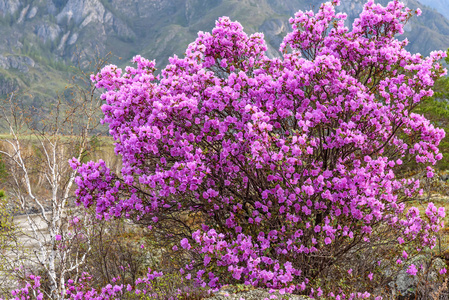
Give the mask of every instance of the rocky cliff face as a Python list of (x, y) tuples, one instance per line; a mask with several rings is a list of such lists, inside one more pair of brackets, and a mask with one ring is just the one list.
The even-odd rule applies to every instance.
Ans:
[(76, 24), (82, 28), (88, 25), (89, 23), (94, 22), (101, 24), (113, 17), (108, 11), (108, 18), (106, 15), (106, 11), (104, 7), (100, 1), (96, 0), (69, 0), (60, 13), (56, 17), (57, 23), (65, 22), (69, 23), (73, 20)]
[[(137, 53), (160, 54), (167, 51), (182, 52), (187, 43), (186, 39), (194, 40), (197, 30), (210, 30), (215, 20), (222, 15), (228, 15), (246, 25), (250, 32), (263, 31), (270, 45), (270, 55), (276, 55), (276, 50), (283, 37), (290, 29), (288, 20), (298, 9), (315, 10), (320, 6), (321, 0), (261, 0), (257, 1), (213, 0), (46, 0), (0, 0), (0, 19), (4, 18), (4, 24), (0, 27), (0, 31), (8, 31), (5, 39), (12, 40), (10, 47), (23, 47), (24, 41), (38, 48), (44, 44), (53, 55), (68, 60), (74, 60), (75, 52), (83, 49), (83, 56), (87, 58), (97, 54), (101, 55), (109, 51), (127, 58)], [(438, 47), (449, 47), (449, 23), (435, 11), (424, 9), (432, 26), (425, 25), (424, 20), (413, 21), (408, 29), (416, 41), (422, 43), (426, 38), (430, 49), (433, 43)], [(347, 12), (350, 20), (354, 19), (362, 9), (365, 0), (343, 0), (338, 10)], [(431, 0), (437, 6), (444, 6), (449, 0)], [(414, 0), (409, 0), (407, 4), (413, 7), (423, 6)], [(0, 44), (0, 54), (12, 50)], [(169, 53), (152, 58), (165, 60)], [(172, 36), (171, 43), (163, 35), (168, 34)], [(162, 52), (157, 49), (161, 44), (165, 46)], [(412, 50), (420, 47), (411, 45)], [(431, 49), (420, 51), (425, 54)], [(241, 14), (242, 11), (248, 11), (248, 14)], [(428, 4), (430, 0), (421, 0)], [(382, 4), (388, 0), (380, 0)], [(9, 30), (1, 27), (10, 27)], [(425, 38), (420, 36), (425, 33)], [(432, 40), (432, 36), (438, 37)]]
[(20, 0), (0, 0), (0, 14), (3, 16), (10, 14), (10, 15), (14, 14), (18, 10), (21, 5), (21, 4)]
[(21, 72), (26, 73), (29, 71), (29, 67), (33, 67), (35, 66), (35, 62), (30, 58), (26, 56), (17, 56), (13, 55), (7, 56), (0, 55), (0, 68), (7, 69), (5, 70), (12, 69), (16, 69)]
[[(93, 58), (110, 52), (126, 59), (113, 61), (117, 63), (127, 63), (132, 56), (139, 53), (151, 59), (156, 59), (159, 68), (165, 65), (168, 57), (174, 54), (182, 55), (187, 45), (194, 40), (199, 30), (211, 31), (217, 18), (224, 15), (241, 22), (248, 33), (263, 31), (269, 47), (268, 55), (273, 56), (279, 55), (277, 49), (284, 36), (291, 30), (288, 20), (298, 10), (317, 10), (322, 0), (126, 0), (0, 0), (0, 33), (3, 41), (0, 45), (0, 68), (7, 70), (17, 70), (21, 73), (25, 73), (49, 61), (65, 62), (71, 64), (80, 59), (85, 62)], [(412, 20), (407, 26), (405, 35), (410, 41), (409, 51), (427, 54), (434, 49), (447, 49), (449, 45), (449, 21), (436, 11), (424, 6), (416, 0), (407, 0), (407, 5), (413, 8), (422, 7), (424, 16)], [(342, 0), (338, 10), (348, 13), (349, 24), (363, 8), (364, 0)], [(447, 5), (449, 0), (422, 0), (425, 4), (433, 3), (434, 7)], [(32, 64), (22, 57), (27, 57), (33, 60)], [(388, 0), (377, 0), (384, 5)]]

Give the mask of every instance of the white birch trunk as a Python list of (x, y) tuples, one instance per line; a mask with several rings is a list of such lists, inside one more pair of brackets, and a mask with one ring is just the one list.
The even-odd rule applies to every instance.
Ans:
[[(55, 127), (53, 131), (49, 132), (35, 130), (20, 132), (18, 129), (16, 112), (13, 108), (12, 95), (9, 102), (10, 116), (3, 111), (4, 117), (9, 126), (10, 138), (4, 140), (4, 144), (0, 152), (8, 160), (11, 167), (11, 182), (12, 188), (8, 191), (18, 200), (20, 207), (27, 215), (27, 220), (31, 233), (31, 237), (38, 246), (34, 251), (35, 262), (45, 271), (48, 277), (51, 292), (47, 297), (51, 299), (61, 299), (66, 292), (65, 279), (67, 273), (78, 269), (84, 262), (87, 254), (90, 250), (90, 238), (87, 239), (88, 250), (83, 253), (77, 252), (71, 255), (63, 249), (59, 248), (56, 238), (66, 232), (69, 225), (62, 220), (67, 208), (69, 198), (72, 196), (74, 180), (76, 176), (76, 171), (72, 170), (68, 161), (73, 156), (80, 161), (88, 146), (88, 135), (91, 130), (91, 122), (97, 122), (93, 116), (96, 106), (98, 109), (100, 101), (94, 102), (94, 86), (84, 96), (84, 100), (88, 99), (83, 107), (82, 118), (88, 118), (82, 126), (82, 130), (74, 135), (73, 129), (69, 138), (62, 135), (60, 129), (67, 124), (68, 119), (60, 120), (59, 107), (55, 116)], [(24, 137), (31, 136), (39, 142), (38, 148), (43, 157), (40, 161), (33, 160), (24, 153)], [(47, 226), (48, 231), (45, 235), (28, 212), (31, 207), (37, 207), (39, 216), (42, 222)], [(30, 174), (35, 166), (39, 165), (38, 185), (33, 185)], [(48, 186), (49, 199), (38, 195), (40, 186)], [(76, 121), (78, 116), (74, 113), (76, 108), (67, 114)], [(63, 143), (73, 137), (68, 146)]]

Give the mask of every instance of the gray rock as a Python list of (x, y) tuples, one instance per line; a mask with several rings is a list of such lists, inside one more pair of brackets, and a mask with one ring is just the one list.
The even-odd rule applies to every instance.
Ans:
[(132, 30), (132, 29), (127, 26), (123, 21), (118, 18), (113, 17), (112, 27), (114, 31), (118, 36), (127, 37), (136, 37), (136, 35)]
[(54, 41), (60, 35), (62, 31), (58, 25), (50, 23), (46, 23), (39, 26), (36, 33), (38, 37), (40, 37), (44, 42), (49, 41), (47, 40)]
[(279, 46), (283, 40), (283, 38), (287, 33), (291, 31), (291, 27), (288, 23), (288, 20), (282, 20), (277, 18), (275, 19), (271, 19), (267, 20), (259, 27), (259, 31), (264, 32), (265, 38), (267, 42), (267, 53), (266, 53), (268, 57), (280, 57), (281, 55), (277, 48), (275, 48), (271, 45), (275, 45)]
[[(416, 290), (420, 291), (423, 287), (419, 277), (410, 275), (407, 272), (408, 267), (413, 264), (419, 269), (421, 265), (427, 266), (429, 258), (424, 255), (419, 255), (413, 259), (401, 269), (393, 281), (388, 284), (392, 291), (394, 295), (400, 295), (405, 298), (415, 295)], [(437, 282), (438, 275), (438, 271), (446, 265), (442, 259), (438, 258), (434, 260), (427, 276), (428, 276), (426, 281), (431, 282)], [(424, 288), (429, 288), (432, 290), (438, 289), (438, 283), (434, 286), (425, 286)]]
[(269, 19), (264, 22), (259, 28), (260, 31), (272, 35), (276, 35), (285, 34), (286, 32), (291, 30), (289, 24), (286, 24), (286, 21), (279, 19)]
[(0, 13), (3, 17), (4, 16), (8, 14), (12, 15), (13, 14), (19, 9), (21, 5), (20, 0), (0, 0)]
[[(208, 298), (204, 299), (213, 300), (260, 300), (267, 299), (272, 300), (269, 298), (274, 296), (277, 297), (272, 299), (276, 299), (303, 300), (307, 300), (311, 298), (304, 296), (302, 296), (287, 294), (282, 295), (277, 292), (275, 293), (269, 293), (268, 290), (262, 289), (252, 289), (240, 291), (236, 287), (232, 286), (225, 286), (218, 292)], [(243, 286), (244, 289), (249, 287)]]
[(16, 79), (14, 79), (8, 78), (0, 74), (0, 94), (5, 95), (9, 94), (15, 91), (19, 88), (19, 85)]
[(23, 21), (25, 17), (28, 12), (30, 5), (26, 5), (28, 6), (24, 7), (20, 13), (19, 20), (18, 18), (17, 24), (21, 24)]
[(105, 25), (112, 26), (114, 19), (114, 17), (112, 13), (108, 11), (105, 15), (104, 18), (103, 22)]
[(69, 31), (65, 33), (62, 37), (59, 44), (57, 49), (58, 51), (62, 51), (63, 52), (67, 41), (69, 36), (71, 32)]
[(70, 37), (67, 42), (68, 45), (72, 45), (75, 44), (78, 38), (78, 33), (74, 32), (76, 33), (73, 33)]
[(101, 2), (97, 0), (69, 0), (63, 9), (56, 17), (58, 24), (64, 20), (71, 21), (72, 17), (76, 24), (81, 24), (80, 27), (82, 28), (86, 26), (92, 22), (103, 23), (105, 15), (105, 9)]
[(34, 18), (36, 15), (38, 11), (38, 8), (36, 7), (32, 7), (30, 11), (28, 13), (27, 18), (30, 19)]
[(397, 276), (394, 281), (389, 283), (389, 286), (393, 289), (397, 291), (399, 295), (408, 296), (414, 294), (414, 289), (416, 286), (415, 277), (410, 275), (405, 272), (405, 270), (402, 270)]
[(46, 3), (46, 8), (48, 13), (52, 15), (56, 15), (57, 11), (57, 9), (52, 0), (47, 0)]
[(35, 65), (35, 61), (30, 58), (26, 56), (18, 56), (14, 55), (6, 56), (0, 55), (0, 67), (4, 69), (16, 69), (24, 73), (26, 73), (29, 71), (29, 67), (34, 67)]

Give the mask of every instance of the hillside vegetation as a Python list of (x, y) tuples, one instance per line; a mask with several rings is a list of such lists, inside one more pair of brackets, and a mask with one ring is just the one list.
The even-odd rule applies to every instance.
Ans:
[[(278, 46), (282, 39), (291, 29), (288, 20), (296, 11), (311, 9), (316, 11), (322, 1), (318, 0), (174, 0), (26, 0), (0, 0), (0, 33), (3, 41), (0, 45), (0, 95), (4, 96), (14, 91), (27, 90), (24, 102), (39, 108), (49, 105), (51, 99), (67, 85), (72, 75), (71, 65), (86, 67), (87, 61), (113, 53), (112, 62), (121, 66), (125, 66), (134, 55), (139, 54), (149, 59), (155, 59), (158, 68), (166, 64), (168, 57), (174, 54), (182, 56), (187, 44), (195, 39), (198, 31), (210, 31), (219, 17), (228, 16), (233, 20), (238, 20), (248, 33), (263, 32), (269, 47), (268, 52), (269, 56), (278, 56)], [(413, 9), (421, 7), (424, 15), (413, 19), (405, 28), (405, 36), (411, 41), (407, 49), (414, 53), (428, 54), (433, 50), (440, 50), (449, 48), (449, 21), (436, 10), (421, 4), (415, 0), (409, 0), (406, 5)], [(337, 10), (349, 12), (348, 22), (352, 22), (362, 9), (364, 1), (358, 0), (343, 0)], [(435, 4), (436, 9), (447, 4), (443, 0)], [(387, 0), (381, 0), (380, 3), (385, 4)], [(433, 3), (422, 1), (428, 5)]]

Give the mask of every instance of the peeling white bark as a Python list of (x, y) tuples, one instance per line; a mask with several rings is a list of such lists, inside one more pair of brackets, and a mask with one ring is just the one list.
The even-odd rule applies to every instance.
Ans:
[[(17, 113), (14, 109), (13, 96), (11, 96), (9, 103), (10, 110), (8, 116), (3, 109), (4, 118), (8, 124), (11, 138), (2, 140), (6, 143), (0, 153), (9, 160), (11, 183), (8, 192), (17, 200), (22, 210), (27, 212), (27, 220), (31, 233), (30, 237), (37, 243), (38, 248), (34, 250), (35, 261), (45, 270), (50, 281), (51, 293), (47, 296), (51, 299), (62, 299), (61, 295), (65, 295), (65, 277), (67, 273), (77, 269), (85, 262), (86, 254), (90, 251), (89, 228), (85, 227), (88, 247), (87, 252), (68, 255), (70, 250), (58, 247), (57, 236), (63, 235), (66, 241), (71, 241), (68, 233), (68, 222), (65, 218), (69, 200), (72, 196), (76, 171), (72, 170), (68, 160), (74, 156), (80, 161), (88, 148), (88, 135), (91, 131), (92, 125), (96, 120), (94, 115), (95, 107), (99, 107), (99, 100), (94, 97), (94, 87), (84, 95), (83, 114), (85, 121), (80, 132), (71, 131), (70, 137), (62, 135), (67, 133), (63, 127), (79, 115), (80, 111), (69, 111), (67, 115), (59, 115), (59, 106), (56, 113), (52, 132), (27, 128), (24, 132), (17, 120)], [(41, 174), (39, 182), (49, 188), (50, 199), (44, 199), (38, 195), (38, 186), (32, 183), (31, 171), (38, 162)], [(25, 137), (32, 137), (39, 142), (35, 146), (42, 155), (41, 161), (36, 162), (25, 154), (24, 149)], [(39, 218), (48, 226), (48, 233), (44, 234), (38, 227), (34, 218), (30, 218), (29, 211), (30, 207), (37, 207)], [(58, 105), (62, 105), (60, 100)], [(71, 150), (74, 155), (70, 155)]]

